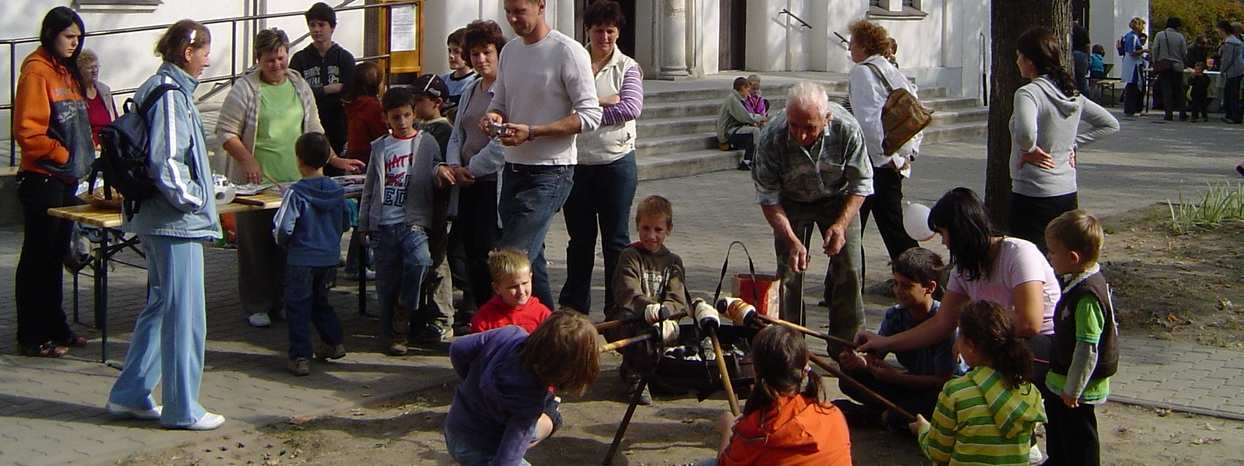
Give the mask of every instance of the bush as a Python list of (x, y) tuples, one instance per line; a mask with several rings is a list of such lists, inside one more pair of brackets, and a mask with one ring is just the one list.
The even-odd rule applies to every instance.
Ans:
[(1175, 15), (1183, 21), (1182, 33), (1189, 39), (1189, 46), (1193, 39), (1199, 37), (1207, 37), (1214, 46), (1219, 43), (1220, 38), (1215, 28), (1218, 20), (1225, 19), (1239, 21), (1244, 19), (1244, 0), (1152, 0), (1150, 8), (1150, 19), (1149, 30), (1151, 35), (1165, 28), (1166, 19)]

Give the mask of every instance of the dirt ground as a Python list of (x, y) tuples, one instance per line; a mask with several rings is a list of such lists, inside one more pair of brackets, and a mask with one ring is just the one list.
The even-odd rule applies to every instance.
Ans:
[(1229, 223), (1209, 232), (1173, 235), (1168, 230), (1169, 211), (1165, 203), (1103, 220), (1107, 234), (1102, 256), (1104, 273), (1113, 287), (1117, 317), (1124, 333), (1190, 341), (1201, 344), (1235, 349), (1244, 348), (1239, 336), (1244, 330), (1244, 250), (1240, 246), (1244, 230), (1244, 222)]
[[(354, 409), (318, 418), (293, 418), (288, 422), (162, 451), (139, 454), (117, 462), (122, 465), (370, 465), (450, 464), (440, 429), (452, 398), (452, 384), (417, 392), (373, 406)], [(1244, 465), (1244, 422), (1167, 412), (1111, 403), (1097, 411), (1106, 465)], [(614, 465), (684, 465), (714, 456), (718, 437), (711, 421), (728, 406), (720, 394), (700, 403), (693, 397), (673, 399), (658, 397), (653, 405), (638, 408)], [(611, 358), (594, 387), (582, 398), (565, 400), (561, 408), (567, 424), (555, 436), (528, 452), (527, 459), (534, 465), (600, 465), (627, 406), (620, 399), (623, 388), (616, 375), (617, 358)], [(911, 435), (857, 429), (850, 432), (855, 465), (926, 465)], [(840, 397), (835, 379), (826, 378), (830, 398)]]

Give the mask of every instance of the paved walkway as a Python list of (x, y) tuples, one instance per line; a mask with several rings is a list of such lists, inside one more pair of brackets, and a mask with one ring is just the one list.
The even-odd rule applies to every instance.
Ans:
[[(340, 362), (313, 365), (313, 376), (298, 379), (284, 371), (286, 336), (283, 326), (253, 330), (243, 322), (237, 301), (235, 251), (208, 248), (208, 354), (201, 399), (205, 406), (231, 419), (221, 431), (210, 433), (170, 432), (145, 423), (109, 421), (101, 406), (117, 371), (98, 363), (99, 334), (86, 326), (74, 327), (92, 339), (92, 344), (61, 360), (16, 357), (12, 285), (0, 289), (0, 464), (108, 464), (131, 453), (205, 441), (296, 416), (328, 414), (415, 389), (439, 385), (453, 378), (442, 352), (391, 359), (378, 353), (373, 336), (377, 321), (356, 315), (353, 295), (344, 287), (331, 299), (344, 321), (350, 355)], [(1207, 181), (1230, 179), (1238, 153), (1224, 141), (1244, 141), (1244, 128), (1215, 124), (1164, 124), (1144, 119), (1125, 122), (1120, 136), (1085, 150), (1080, 157), (1083, 206), (1101, 213), (1115, 213), (1201, 190)], [(638, 196), (662, 193), (675, 205), (675, 230), (668, 244), (684, 258), (693, 290), (712, 292), (724, 253), (729, 242), (739, 239), (749, 246), (760, 271), (775, 269), (770, 232), (754, 202), (748, 175), (734, 171), (641, 183)], [(1115, 398), (1244, 419), (1244, 353), (1128, 335), (1123, 341), (1123, 363), (1114, 383)], [(912, 200), (929, 202), (953, 185), (983, 186), (984, 144), (945, 144), (927, 148), (907, 189)], [(110, 356), (121, 359), (132, 324), (145, 299), (145, 272), (119, 265), (111, 275)], [(20, 241), (19, 231), (0, 231), (0, 276), (13, 277)], [(548, 240), (555, 288), (564, 278), (564, 226), (558, 218)], [(880, 237), (868, 232), (865, 245), (871, 262), (868, 283), (885, 279)], [(869, 296), (869, 324), (875, 326), (887, 301)], [(90, 318), (90, 281), (84, 280), (81, 292), (83, 322)], [(824, 258), (815, 257), (812, 270), (824, 270)], [(603, 287), (595, 287), (595, 301), (599, 307)], [(809, 282), (818, 284), (824, 276), (812, 273)], [(809, 299), (820, 292), (819, 286), (809, 288)], [(66, 279), (66, 307), (71, 283)], [(732, 269), (744, 271), (741, 260)]]

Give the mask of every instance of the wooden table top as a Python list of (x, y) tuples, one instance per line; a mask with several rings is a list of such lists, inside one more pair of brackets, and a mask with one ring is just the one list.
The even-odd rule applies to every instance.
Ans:
[[(120, 228), (123, 223), (121, 210), (105, 207), (99, 207), (88, 204), (74, 206), (48, 209), (48, 215), (99, 228), (114, 229)], [(217, 206), (218, 214), (223, 214), (262, 210), (280, 207), (279, 196), (275, 207), (265, 207), (260, 205), (236, 202)]]

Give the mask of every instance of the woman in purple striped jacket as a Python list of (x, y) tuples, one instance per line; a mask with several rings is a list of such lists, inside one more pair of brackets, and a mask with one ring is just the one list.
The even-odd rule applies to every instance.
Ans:
[(599, 99), (604, 111), (602, 123), (598, 130), (577, 137), (578, 163), (574, 175), (574, 186), (563, 208), (569, 239), (567, 250), (567, 279), (558, 298), (559, 305), (587, 314), (592, 310), (590, 295), (598, 226), (604, 255), (605, 307), (611, 306), (612, 276), (620, 252), (630, 244), (628, 227), (629, 213), (636, 189), (637, 175), (635, 155), (636, 121), (643, 108), (642, 72), (637, 62), (617, 49), (616, 42), (625, 19), (619, 4), (612, 0), (600, 0), (588, 7), (583, 20), (590, 40), (588, 45)]

